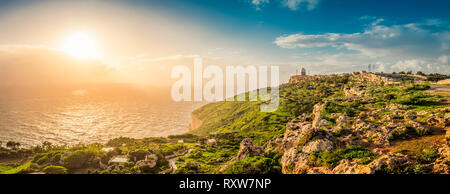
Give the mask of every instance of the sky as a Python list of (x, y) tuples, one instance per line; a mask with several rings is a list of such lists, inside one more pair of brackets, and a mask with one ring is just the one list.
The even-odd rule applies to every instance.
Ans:
[[(0, 79), (1, 83), (30, 81), (58, 80), (123, 81), (162, 84), (158, 81), (170, 78), (170, 69), (175, 65), (192, 64), (193, 58), (202, 57), (206, 65), (280, 65), (281, 81), (285, 81), (301, 67), (306, 67), (308, 74), (325, 74), (358, 71), (365, 69), (368, 64), (375, 64), (375, 70), (380, 72), (405, 71), (420, 71), (428, 73), (450, 73), (449, 57), (450, 53), (450, 1), (428, 0), (400, 0), (394, 1), (374, 0), (183, 0), (73, 1), (0, 1)], [(99, 57), (88, 62), (71, 58), (60, 52), (61, 43), (71, 34), (78, 31), (89, 32), (94, 37), (98, 45)]]

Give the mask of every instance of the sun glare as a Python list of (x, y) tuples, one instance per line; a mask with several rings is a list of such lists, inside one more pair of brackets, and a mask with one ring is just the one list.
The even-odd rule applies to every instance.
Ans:
[(71, 56), (82, 59), (87, 59), (98, 58), (99, 56), (98, 47), (97, 42), (92, 35), (86, 32), (78, 32), (68, 35), (63, 41), (60, 48), (61, 50)]

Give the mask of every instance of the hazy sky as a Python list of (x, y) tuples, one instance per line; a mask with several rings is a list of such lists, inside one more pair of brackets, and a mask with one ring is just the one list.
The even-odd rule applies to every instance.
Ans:
[[(449, 59), (450, 51), (450, 22), (449, 1), (430, 1), (400, 0), (394, 1), (372, 0), (233, 0), (218, 0), (92, 1), (0, 1), (0, 70), (1, 81), (13, 81), (16, 74), (21, 80), (34, 74), (36, 80), (43, 76), (48, 78), (50, 69), (59, 76), (68, 68), (72, 73), (87, 67), (102, 80), (114, 79), (156, 83), (157, 80), (168, 79), (171, 67), (177, 65), (192, 64), (192, 57), (201, 56), (210, 64), (232, 65), (280, 65), (284, 81), (300, 66), (306, 67), (311, 74), (359, 71), (369, 63), (376, 64), (379, 71), (416, 71), (450, 73)], [(72, 33), (87, 30), (97, 41), (101, 58), (90, 62), (88, 66), (69, 67), (80, 62), (65, 62), (59, 71), (54, 68), (67, 59), (58, 49), (65, 38)], [(84, 79), (77, 75), (73, 75), (77, 79)]]

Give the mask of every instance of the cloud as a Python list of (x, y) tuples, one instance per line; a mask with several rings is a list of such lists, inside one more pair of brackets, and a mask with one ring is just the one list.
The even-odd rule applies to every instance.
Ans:
[(291, 64), (297, 64), (305, 68), (313, 74), (345, 73), (356, 71), (367, 70), (368, 64), (372, 64), (373, 68), (376, 72), (388, 72), (411, 71), (415, 72), (420, 71), (427, 73), (439, 73), (450, 74), (450, 66), (447, 60), (449, 56), (441, 56), (437, 58), (429, 58), (425, 59), (421, 58), (414, 58), (402, 60), (401, 57), (394, 60), (385, 60), (382, 58), (369, 58), (363, 54), (345, 54), (341, 53), (339, 54), (332, 54), (317, 56), (313, 59), (308, 59), (300, 58), (295, 61), (291, 62)]
[(450, 30), (448, 27), (447, 22), (438, 20), (427, 20), (423, 22), (387, 26), (379, 24), (385, 19), (377, 18), (368, 18), (368, 16), (364, 19), (369, 19), (374, 21), (362, 32), (350, 33), (338, 33), (308, 34), (300, 33), (280, 36), (275, 39), (274, 43), (280, 47), (290, 49), (301, 48), (302, 50), (317, 49), (332, 51), (339, 54), (320, 55), (316, 53), (316, 61), (332, 63), (343, 69), (349, 68), (352, 65), (373, 63), (377, 62), (383, 65), (384, 70), (419, 70), (432, 72), (435, 71), (443, 71), (448, 72), (450, 69), (448, 63), (447, 57), (450, 53), (448, 46), (450, 43)]
[(399, 61), (391, 66), (391, 70), (394, 71), (410, 71), (408, 70), (415, 71), (422, 71), (426, 65), (426, 62), (422, 60), (414, 59), (410, 59), (412, 60), (405, 60)]
[(303, 5), (305, 5), (306, 6), (308, 10), (313, 10), (319, 2), (319, 0), (285, 0), (282, 2), (283, 6), (287, 7), (292, 10), (297, 10)]
[(257, 6), (261, 5), (265, 3), (269, 3), (269, 0), (252, 0), (252, 4), (256, 5)]
[(434, 32), (427, 29), (430, 25), (414, 23), (402, 25), (386, 26), (376, 25), (383, 20), (377, 20), (374, 24), (361, 33), (347, 33), (349, 34), (339, 33), (311, 34), (305, 34), (301, 33), (277, 37), (274, 42), (277, 46), (284, 48), (303, 48), (326, 47), (344, 48), (350, 50), (358, 51), (370, 55), (385, 55), (393, 52), (397, 54), (418, 56), (429, 55), (433, 53), (443, 53), (443, 44), (447, 45), (450, 39), (444, 35), (448, 31), (440, 32)]
[[(314, 10), (319, 2), (319, 0), (279, 0), (282, 6), (283, 6), (295, 11), (300, 9), (304, 6), (305, 6), (307, 10)], [(254, 5), (255, 5), (257, 10), (260, 10), (263, 5), (270, 3), (270, 0), (251, 0), (250, 2)]]
[(267, 0), (251, 0), (251, 3), (256, 6), (256, 9), (259, 10), (260, 10), (261, 7), (265, 4), (269, 3), (271, 1)]

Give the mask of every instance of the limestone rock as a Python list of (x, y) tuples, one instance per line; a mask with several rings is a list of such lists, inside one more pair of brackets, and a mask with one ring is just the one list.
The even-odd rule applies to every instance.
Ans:
[(450, 146), (447, 144), (442, 145), (438, 150), (438, 152), (441, 156), (445, 157), (450, 158)]
[(319, 152), (327, 151), (333, 149), (334, 145), (333, 144), (330, 140), (326, 139), (318, 139), (309, 142), (302, 148), (302, 152), (306, 153)]
[(287, 125), (285, 133), (282, 142), (282, 149), (285, 151), (299, 144), (303, 145), (305, 143), (312, 137), (314, 136), (317, 131), (317, 128), (313, 128), (311, 124), (308, 122), (299, 122), (301, 123), (295, 122), (289, 122)]
[(434, 162), (432, 171), (433, 173), (442, 174), (450, 174), (450, 158), (439, 158)]
[(263, 151), (261, 147), (255, 146), (250, 138), (245, 138), (245, 139), (241, 141), (239, 151), (236, 157), (236, 160), (242, 160), (250, 156), (258, 156), (263, 154)]
[(321, 112), (324, 107), (325, 103), (319, 103), (314, 105), (313, 114), (312, 112), (313, 116), (313, 120), (312, 125), (314, 127), (318, 127), (319, 125), (320, 120), (322, 120), (322, 117), (320, 115)]
[(205, 141), (205, 144), (210, 146), (215, 145), (217, 144), (217, 140), (215, 139), (209, 139)]
[(306, 173), (307, 169), (309, 168), (308, 161), (308, 155), (300, 152), (295, 148), (290, 148), (290, 149), (286, 151), (283, 155), (281, 159), (282, 169), (282, 173), (285, 174), (302, 174)]
[(331, 173), (333, 172), (326, 167), (311, 167), (313, 168), (308, 168), (306, 171), (307, 174), (333, 174)]
[(344, 94), (346, 97), (351, 96), (360, 96), (362, 95), (364, 91), (364, 87), (352, 87), (350, 88), (344, 88)]
[(415, 161), (411, 159), (407, 156), (399, 153), (389, 153), (386, 155), (384, 155), (374, 161), (373, 161), (367, 166), (376, 172), (378, 171), (382, 171), (386, 168), (393, 168), (410, 166), (416, 163)]
[(365, 165), (361, 165), (355, 162), (352, 162), (346, 159), (344, 159), (339, 162), (339, 163), (332, 171), (332, 173), (337, 174), (371, 174), (375, 173), (375, 171), (369, 167)]

